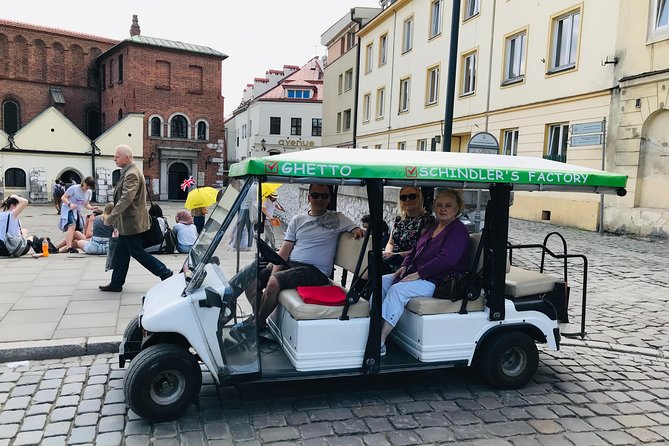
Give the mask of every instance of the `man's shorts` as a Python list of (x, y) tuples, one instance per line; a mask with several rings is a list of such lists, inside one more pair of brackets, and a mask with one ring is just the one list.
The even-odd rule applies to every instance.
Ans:
[[(288, 289), (293, 289), (299, 286), (321, 286), (329, 284), (329, 279), (319, 269), (314, 266), (297, 262), (289, 262), (290, 268), (282, 270), (273, 275), (279, 283), (281, 290)], [(260, 289), (264, 289), (272, 273), (273, 264), (270, 264), (259, 273), (259, 277)]]

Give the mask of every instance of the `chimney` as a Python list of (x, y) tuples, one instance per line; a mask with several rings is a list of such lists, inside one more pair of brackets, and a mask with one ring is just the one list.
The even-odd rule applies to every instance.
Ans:
[(132, 20), (132, 24), (130, 28), (130, 36), (139, 36), (141, 32), (140, 27), (138, 23), (138, 16), (134, 13)]

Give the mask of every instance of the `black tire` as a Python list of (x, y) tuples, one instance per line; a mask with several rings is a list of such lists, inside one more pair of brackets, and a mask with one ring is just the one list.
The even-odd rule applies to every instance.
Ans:
[(162, 421), (175, 419), (184, 412), (186, 408), (198, 398), (202, 380), (202, 373), (198, 362), (190, 352), (182, 347), (172, 344), (158, 344), (149, 347), (138, 354), (130, 364), (126, 373), (124, 384), (124, 393), (127, 404), (136, 414), (149, 421)]
[(491, 338), (483, 345), (476, 358), (476, 366), (480, 375), (492, 387), (503, 389), (517, 389), (522, 387), (530, 381), (534, 375), (538, 366), (538, 353), (536, 345), (533, 339), (523, 332), (515, 331), (498, 334), (492, 334)]
[(141, 343), (143, 335), (142, 334), (142, 330), (140, 324), (140, 320), (139, 316), (135, 316), (128, 324), (125, 329), (123, 338), (128, 342), (139, 342)]

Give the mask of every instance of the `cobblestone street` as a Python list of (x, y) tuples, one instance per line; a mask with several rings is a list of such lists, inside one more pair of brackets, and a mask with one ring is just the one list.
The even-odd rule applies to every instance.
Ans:
[[(125, 371), (118, 368), (116, 355), (108, 354), (0, 365), (0, 445), (55, 444), (140, 445), (225, 445), (301, 444), (306, 445), (397, 445), (426, 444), (521, 445), (579, 445), (669, 444), (669, 369), (667, 299), (667, 246), (666, 241), (604, 235), (543, 224), (512, 220), (509, 240), (514, 243), (541, 243), (546, 233), (556, 229), (566, 237), (570, 253), (585, 253), (589, 258), (587, 338), (565, 340), (559, 352), (540, 351), (540, 366), (532, 383), (517, 391), (497, 391), (486, 386), (470, 370), (460, 370), (312, 381), (248, 384), (237, 387), (216, 387), (209, 373), (203, 375), (204, 383), (198, 404), (175, 422), (151, 424), (140, 419), (124, 404), (122, 385)], [(577, 268), (571, 268), (569, 277), (572, 288), (570, 312), (575, 321), (579, 311), (581, 276)], [(538, 256), (520, 250), (514, 253), (514, 263), (529, 267), (537, 264)], [(548, 263), (548, 272), (561, 275), (560, 267), (555, 261)], [(559, 254), (562, 247), (550, 245)]]

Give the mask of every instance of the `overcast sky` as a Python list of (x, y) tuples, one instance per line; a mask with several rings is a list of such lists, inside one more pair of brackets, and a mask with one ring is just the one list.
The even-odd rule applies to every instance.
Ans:
[(81, 32), (120, 40), (128, 37), (133, 13), (138, 15), (142, 35), (164, 38), (212, 47), (230, 56), (222, 64), (222, 93), (225, 98), (225, 115), (229, 115), (240, 102), (244, 86), (256, 77), (262, 77), (267, 69), (280, 69), (286, 64), (302, 66), (313, 56), (325, 54), (325, 48), (320, 45), (320, 36), (354, 6), (379, 7), (379, 0), (352, 0), (352, 4), (344, 0), (254, 0), (188, 0), (184, 1), (166, 0), (118, 0), (103, 2), (95, 2), (80, 0), (31, 0), (27, 1), (3, 1), (0, 16), (5, 19)]

